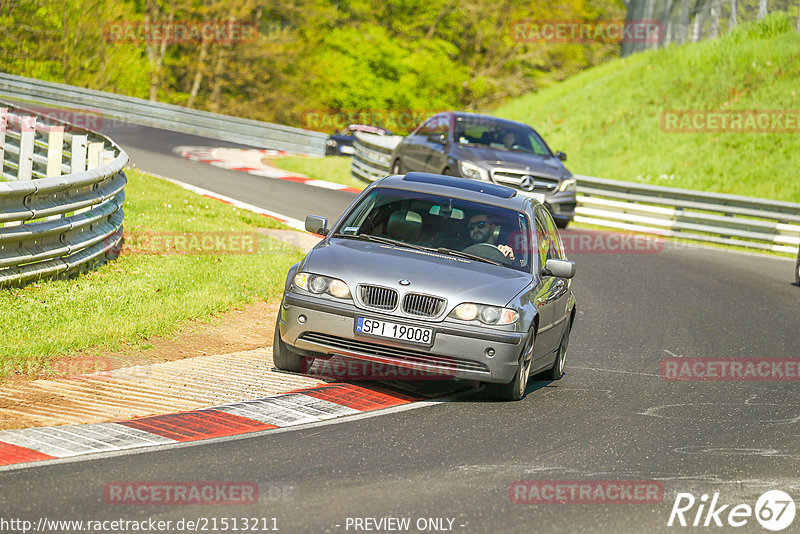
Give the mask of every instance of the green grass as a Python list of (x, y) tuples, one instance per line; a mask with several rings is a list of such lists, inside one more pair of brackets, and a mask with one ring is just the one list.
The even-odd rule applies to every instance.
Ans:
[[(288, 268), (302, 257), (299, 250), (283, 246), (261, 234), (259, 253), (222, 255), (136, 254), (126, 247), (118, 259), (96, 270), (69, 280), (41, 281), (21, 288), (0, 290), (0, 307), (4, 310), (0, 330), (0, 378), (15, 373), (31, 376), (48, 372), (56, 359), (90, 349), (115, 348), (121, 343), (144, 343), (152, 335), (169, 335), (188, 320), (204, 320), (229, 309), (247, 304), (255, 299), (270, 299), (280, 295)], [(168, 182), (132, 170), (127, 172), (125, 211), (125, 232), (130, 242), (139, 243), (142, 235), (163, 232), (231, 232), (235, 235), (281, 225), (275, 221), (184, 190)]]
[(300, 173), (311, 178), (342, 184), (361, 189), (365, 188), (368, 184), (362, 180), (352, 177), (350, 173), (352, 158), (345, 156), (310, 157), (302, 156), (283, 156), (270, 161), (271, 163), (280, 168), (287, 171)]
[(569, 155), (568, 166), (574, 173), (613, 179), (790, 201), (800, 202), (800, 180), (796, 177), (800, 163), (800, 133), (667, 133), (660, 128), (660, 116), (666, 110), (800, 110), (800, 34), (794, 30), (794, 21), (784, 14), (776, 13), (759, 22), (743, 25), (719, 39), (637, 54), (592, 68), (547, 89), (513, 100), (493, 113), (530, 124), (540, 132), (554, 150), (564, 150)]

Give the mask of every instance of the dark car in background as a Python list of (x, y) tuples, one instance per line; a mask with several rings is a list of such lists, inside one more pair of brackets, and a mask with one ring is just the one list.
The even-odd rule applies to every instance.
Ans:
[(354, 152), (353, 144), (355, 140), (355, 132), (361, 132), (379, 135), (392, 135), (392, 132), (386, 129), (374, 126), (358, 124), (351, 124), (337, 133), (331, 134), (326, 142), (326, 155), (340, 155), (351, 156)]
[(511, 187), (544, 203), (561, 229), (573, 219), (576, 205), (576, 181), (563, 163), (567, 155), (559, 151), (554, 153), (534, 129), (522, 123), (490, 116), (461, 112), (441, 112), (428, 119), (401, 142), (392, 153), (392, 173), (399, 174), (414, 171), (437, 173), (490, 182)]

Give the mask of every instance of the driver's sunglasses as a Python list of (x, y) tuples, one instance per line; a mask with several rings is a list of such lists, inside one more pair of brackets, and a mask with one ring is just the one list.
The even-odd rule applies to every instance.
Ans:
[(486, 221), (479, 221), (481, 222), (471, 223), (468, 224), (468, 228), (470, 231), (475, 229), (477, 228), (482, 229), (489, 225), (490, 224)]

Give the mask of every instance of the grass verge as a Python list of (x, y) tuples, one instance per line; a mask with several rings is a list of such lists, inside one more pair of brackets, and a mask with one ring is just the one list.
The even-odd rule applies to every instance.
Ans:
[(796, 117), (800, 102), (800, 34), (794, 30), (794, 21), (784, 13), (775, 13), (760, 21), (744, 24), (717, 39), (636, 54), (592, 68), (544, 90), (517, 99), (496, 110), (495, 114), (530, 124), (542, 134), (553, 149), (563, 150), (569, 154), (568, 166), (572, 172), (606, 178), (796, 202), (800, 202), (800, 181), (796, 176), (800, 161), (800, 133), (671, 133), (661, 128), (662, 113), (676, 110), (783, 110)]
[(353, 187), (363, 190), (368, 184), (356, 178), (352, 177), (350, 173), (352, 158), (345, 156), (308, 157), (304, 156), (283, 156), (271, 160), (272, 164), (286, 171), (300, 173), (310, 178), (328, 181)]
[[(33, 376), (51, 373), (58, 358), (96, 347), (116, 348), (121, 343), (139, 343), (154, 335), (170, 335), (188, 320), (204, 320), (229, 309), (247, 304), (255, 299), (268, 299), (280, 296), (288, 267), (303, 257), (299, 250), (285, 246), (258, 233), (258, 229), (282, 227), (277, 221), (183, 190), (175, 185), (134, 170), (129, 170), (125, 206), (125, 232), (127, 241), (137, 246), (126, 245), (118, 259), (96, 270), (69, 280), (41, 281), (21, 288), (0, 290), (0, 306), (4, 311), (0, 334), (0, 379), (12, 374)], [(204, 247), (204, 254), (178, 253), (168, 244), (177, 242), (178, 236), (201, 238), (211, 236), (216, 244)], [(223, 247), (218, 240), (258, 239), (258, 244), (247, 253), (218, 253)], [(179, 250), (197, 252), (196, 248), (186, 247)]]

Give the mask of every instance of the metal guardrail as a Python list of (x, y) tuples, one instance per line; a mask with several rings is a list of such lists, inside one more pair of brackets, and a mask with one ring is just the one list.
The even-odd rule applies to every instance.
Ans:
[(0, 96), (27, 102), (34, 102), (63, 108), (84, 109), (114, 120), (155, 127), (258, 147), (314, 155), (324, 155), (327, 134), (270, 123), (196, 110), (178, 106), (110, 93), (12, 75), (0, 72)]
[(22, 285), (36, 279), (67, 275), (92, 267), (117, 256), (122, 238), (124, 187), (127, 182), (123, 169), (129, 160), (127, 154), (110, 139), (96, 133), (74, 128), (67, 124), (11, 105), (0, 103), (0, 168), (4, 182), (0, 182), (0, 287)]
[[(800, 244), (800, 204), (739, 196), (697, 191), (576, 175), (578, 192), (575, 221), (596, 226), (639, 233), (655, 234), (687, 241), (739, 246), (754, 249), (793, 254), (797, 252)], [(352, 176), (370, 182), (389, 174), (392, 151), (403, 138), (357, 133), (351, 170)]]

